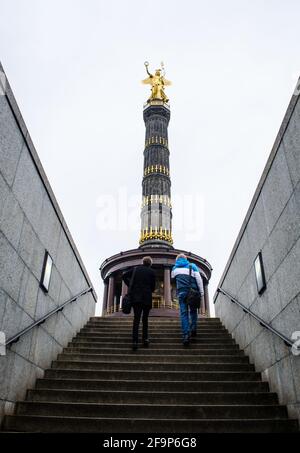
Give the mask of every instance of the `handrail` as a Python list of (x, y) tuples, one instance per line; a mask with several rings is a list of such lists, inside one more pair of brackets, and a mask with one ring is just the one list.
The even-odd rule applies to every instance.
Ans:
[[(236, 304), (246, 313), (247, 313), (259, 322), (261, 326), (267, 329), (274, 334), (280, 338), (288, 347), (292, 347), (294, 343), (287, 337), (285, 335), (278, 331), (274, 328), (268, 323), (261, 318), (240, 302), (221, 287), (217, 287), (217, 293), (221, 293), (231, 300), (231, 302)], [(214, 302), (215, 304), (216, 298), (216, 297), (215, 297)]]
[(82, 291), (78, 294), (65, 302), (61, 305), (57, 307), (27, 327), (22, 330), (18, 333), (12, 337), (8, 339), (4, 346), (6, 346), (10, 345), (19, 341), (20, 337), (27, 333), (29, 331), (33, 328), (42, 324), (51, 316), (58, 312), (62, 311), (65, 307), (67, 305), (71, 303), (76, 301), (77, 299), (90, 292), (93, 291), (93, 287), (90, 286), (90, 287)]

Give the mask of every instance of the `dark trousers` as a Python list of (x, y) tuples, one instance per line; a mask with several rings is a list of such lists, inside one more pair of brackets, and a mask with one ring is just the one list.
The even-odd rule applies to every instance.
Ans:
[(141, 316), (142, 314), (143, 334), (143, 341), (147, 339), (148, 339), (148, 318), (151, 307), (142, 305), (142, 304), (138, 305), (138, 304), (133, 306), (134, 311), (133, 332), (133, 341), (134, 343), (138, 343), (138, 333)]

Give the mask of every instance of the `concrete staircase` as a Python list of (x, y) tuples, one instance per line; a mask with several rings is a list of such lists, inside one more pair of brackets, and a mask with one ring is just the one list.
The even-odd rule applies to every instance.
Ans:
[(279, 405), (277, 395), (269, 391), (268, 383), (264, 382), (246, 357), (217, 318), (205, 319), (199, 322), (198, 336), (188, 349), (182, 346), (179, 320), (175, 318), (149, 318), (151, 344), (149, 348), (142, 347), (136, 352), (131, 351), (132, 318), (99, 318), (93, 317), (45, 373), (45, 378), (37, 380), (35, 390), (28, 390), (26, 401), (17, 403), (16, 414), (5, 418), (4, 427), (5, 431), (46, 432), (73, 432), (124, 433), (128, 432), (167, 433), (268, 432), (294, 432), (298, 430), (297, 421), (288, 419), (286, 407)]

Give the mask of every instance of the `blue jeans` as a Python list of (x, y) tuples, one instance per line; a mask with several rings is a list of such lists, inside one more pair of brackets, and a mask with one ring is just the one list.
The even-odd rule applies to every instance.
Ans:
[(183, 338), (187, 337), (190, 335), (190, 331), (198, 329), (197, 328), (197, 324), (198, 314), (197, 309), (191, 309), (184, 301), (185, 298), (187, 294), (186, 292), (184, 293), (178, 293), (179, 304), (180, 308), (180, 314), (183, 337)]

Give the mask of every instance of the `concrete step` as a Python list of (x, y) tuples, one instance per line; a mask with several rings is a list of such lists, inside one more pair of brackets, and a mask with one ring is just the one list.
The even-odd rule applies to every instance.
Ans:
[(117, 361), (87, 361), (89, 360), (81, 361), (71, 360), (71, 356), (69, 360), (57, 360), (52, 363), (52, 368), (94, 370), (120, 370), (151, 371), (199, 371), (197, 372), (206, 371), (217, 372), (221, 371), (254, 372), (254, 367), (252, 364), (228, 363), (204, 363), (182, 362), (178, 363), (174, 362), (143, 362), (139, 360), (123, 362)]
[[(192, 363), (219, 363), (223, 364), (227, 363), (236, 364), (249, 364), (249, 359), (247, 356), (225, 355), (215, 355), (191, 354), (188, 352), (185, 354), (181, 354), (182, 357), (178, 358), (178, 354), (170, 354), (168, 350), (166, 354), (150, 354), (152, 353), (145, 354), (145, 348), (138, 353), (138, 362), (141, 363), (149, 362), (168, 363)], [(75, 361), (90, 361), (94, 363), (101, 362), (122, 362), (126, 363), (133, 362), (137, 362), (137, 353), (133, 352), (130, 354), (111, 354), (99, 353), (95, 354), (89, 353), (77, 353), (69, 349), (60, 355), (59, 353), (57, 360), (62, 361), (68, 360)]]
[(217, 419), (221, 418), (238, 419), (242, 418), (253, 419), (267, 418), (274, 419), (282, 419), (287, 418), (287, 410), (285, 406), (275, 405), (207, 405), (151, 404), (118, 404), (76, 403), (54, 402), (34, 402), (26, 401), (17, 403), (16, 412), (17, 415), (50, 415), (54, 416), (89, 417), (132, 418), (136, 419), (145, 417), (149, 419), (154, 419), (160, 417), (163, 413), (165, 419), (181, 419), (185, 418), (190, 419)]
[[(119, 332), (132, 332), (132, 324), (126, 327), (108, 326), (103, 326), (85, 325), (80, 331), (87, 331), (104, 332), (108, 331)], [(167, 333), (172, 332), (181, 333), (181, 327), (179, 326), (168, 327), (148, 326), (149, 332), (165, 332)], [(228, 331), (225, 327), (221, 326), (219, 327), (202, 327), (197, 329), (199, 333), (202, 332), (228, 332)]]
[[(120, 323), (124, 322), (128, 322), (134, 316), (126, 316), (118, 318), (116, 318), (105, 316), (107, 317), (92, 317), (88, 320), (91, 322), (120, 322)], [(155, 318), (149, 318), (149, 321), (156, 323), (157, 322), (161, 323), (174, 322), (178, 322), (179, 318), (169, 317), (161, 318), (163, 317), (159, 317)], [(221, 323), (220, 318), (214, 317), (210, 317), (212, 318), (203, 318), (199, 319), (199, 322), (205, 322), (212, 323), (217, 322)]]
[[(98, 336), (102, 337), (115, 335), (119, 337), (119, 338), (123, 337), (127, 337), (132, 335), (132, 329), (125, 330), (101, 329), (90, 329), (82, 328), (78, 335), (81, 336), (91, 336), (96, 337)], [(149, 333), (149, 337), (152, 338), (162, 337), (160, 338), (169, 337), (176, 337), (177, 335), (181, 338), (182, 334), (180, 330), (175, 331), (175, 330), (170, 331), (162, 330), (161, 331), (157, 330), (152, 330), (150, 329)], [(201, 330), (197, 332), (197, 338), (212, 338), (216, 337), (221, 338), (231, 338), (227, 332), (217, 330), (215, 331), (201, 331)]]
[(96, 403), (100, 404), (104, 403), (131, 404), (157, 404), (212, 405), (278, 405), (278, 399), (276, 393), (233, 392), (235, 393), (227, 392), (198, 392), (191, 388), (189, 392), (165, 391), (129, 391), (116, 390), (113, 392), (102, 391), (72, 390), (47, 389), (29, 390), (27, 393), (26, 401), (35, 402), (69, 402)]
[[(84, 338), (82, 339), (75, 339), (67, 345), (68, 347), (101, 348), (109, 348), (121, 350), (121, 351), (131, 349), (132, 340), (120, 342), (115, 341), (111, 342), (106, 342), (96, 341), (90, 342)], [(208, 349), (213, 351), (224, 350), (235, 350), (244, 353), (244, 352), (240, 350), (238, 345), (232, 342), (228, 343), (212, 343), (214, 342), (207, 343), (199, 342), (193, 340), (190, 345), (189, 350), (199, 350), (199, 351)], [(183, 350), (182, 345), (182, 341), (179, 340), (173, 343), (169, 343), (166, 341), (160, 343), (156, 341), (150, 343), (149, 349), (178, 349)], [(140, 343), (140, 347), (142, 348), (142, 343)]]
[[(87, 327), (81, 329), (79, 333), (88, 333), (91, 335), (104, 335), (108, 334), (117, 335), (127, 335), (132, 336), (132, 328), (124, 329), (102, 328), (85, 328)], [(149, 336), (166, 336), (164, 335), (173, 336), (178, 336), (176, 335), (182, 336), (182, 329), (153, 329), (149, 328), (148, 331)], [(217, 335), (229, 335), (228, 331), (224, 329), (202, 329), (197, 331), (197, 336), (202, 335), (210, 335), (208, 336)], [(139, 333), (142, 334), (142, 330), (140, 327)]]
[[(109, 342), (121, 342), (132, 343), (132, 339), (130, 335), (126, 336), (112, 336), (111, 334), (103, 335), (97, 335), (95, 334), (91, 335), (87, 333), (81, 333), (76, 336), (76, 340), (84, 341), (83, 338), (90, 342), (102, 342), (100, 341)], [(201, 343), (199, 342), (208, 343), (235, 344), (235, 341), (228, 336), (203, 336), (199, 335), (195, 340), (195, 343)], [(164, 343), (162, 342), (170, 343), (178, 343), (182, 344), (182, 339), (180, 335), (176, 336), (167, 336), (169, 335), (161, 336), (157, 336), (151, 335), (150, 339), (151, 343)]]
[(187, 381), (261, 381), (261, 374), (253, 371), (249, 372), (241, 371), (230, 372), (222, 371), (217, 372), (205, 371), (172, 371), (168, 369), (167, 371), (135, 370), (120, 370), (116, 369), (110, 370), (100, 370), (72, 368), (52, 368), (45, 371), (45, 377), (48, 378), (98, 379), (110, 379), (115, 381), (122, 380), (137, 380), (166, 381), (178, 380)]
[(117, 380), (89, 379), (87, 376), (87, 379), (76, 379), (56, 378), (50, 379), (46, 378), (37, 380), (36, 385), (36, 389), (59, 389), (82, 390), (96, 390), (108, 392), (121, 391), (147, 391), (152, 387), (155, 391), (163, 391), (186, 392), (196, 389), (200, 392), (236, 392), (247, 393), (251, 392), (258, 393), (264, 393), (269, 391), (269, 386), (267, 382), (259, 381), (188, 381), (184, 380), (180, 381), (175, 380), (171, 381), (155, 380), (156, 381), (142, 380)]
[[(188, 348), (188, 351), (182, 348), (181, 349), (173, 348), (168, 349), (160, 348), (155, 348), (151, 347), (147, 348), (141, 347), (139, 353), (145, 355), (165, 355), (169, 354), (182, 355), (192, 355), (205, 356), (209, 355), (222, 356), (226, 356), (245, 357), (244, 352), (237, 349), (227, 349), (223, 348), (215, 349), (191, 348), (193, 347)], [(85, 344), (79, 346), (78, 348), (76, 344), (72, 344), (70, 347), (64, 348), (63, 353), (78, 354), (105, 354), (110, 356), (121, 355), (135, 355), (136, 353), (132, 351), (131, 346), (130, 348), (96, 347), (84, 347)]]
[[(125, 319), (120, 320), (116, 319), (108, 319), (101, 321), (88, 321), (86, 325), (110, 325), (125, 326), (132, 325), (133, 321), (133, 316)], [(180, 326), (181, 322), (179, 318), (175, 318), (169, 321), (164, 321), (157, 318), (148, 318), (148, 325), (159, 326)], [(223, 326), (222, 322), (216, 321), (213, 322), (205, 320), (198, 320), (198, 326)]]
[[(129, 320), (129, 319), (133, 317), (132, 313), (131, 315), (128, 315), (116, 318), (112, 316), (94, 316), (89, 319), (90, 322), (97, 321), (113, 322), (116, 321), (121, 322), (125, 322)], [(164, 316), (166, 317), (155, 317), (151, 318), (151, 321), (156, 322), (178, 322), (179, 317), (170, 316), (170, 317)], [(219, 317), (200, 317), (199, 320), (201, 322), (221, 322)]]
[(150, 420), (144, 417), (143, 419), (131, 419), (123, 418), (113, 419), (109, 417), (103, 418), (42, 416), (7, 416), (5, 419), (4, 429), (11, 431), (16, 431), (54, 433), (117, 433), (282, 433), (297, 432), (298, 428), (297, 421), (284, 419), (258, 419), (254, 420), (248, 419), (235, 420), (229, 419), (210, 420), (196, 419), (192, 420), (186, 419), (169, 419), (159, 418)]
[[(88, 323), (84, 326), (87, 328), (104, 329), (102, 328), (123, 329), (132, 329), (133, 325), (133, 319), (131, 322), (119, 324), (117, 323)], [(152, 323), (148, 322), (149, 329), (155, 330), (165, 330), (174, 329), (181, 330), (181, 323), (164, 324)], [(197, 323), (197, 329), (202, 330), (209, 330), (226, 329), (222, 324), (213, 324), (211, 323), (207, 324), (201, 323)], [(140, 325), (141, 327), (142, 323), (141, 321)]]
[[(105, 330), (111, 329), (111, 330), (120, 332), (123, 331), (127, 331), (131, 332), (133, 325), (129, 324), (125, 326), (105, 325), (95, 325), (88, 324), (83, 327), (84, 329)], [(158, 326), (151, 324), (153, 325), (148, 325), (149, 330), (156, 332), (168, 332), (172, 331), (177, 332), (181, 332), (181, 325), (165, 326)], [(220, 326), (212, 325), (203, 326), (196, 328), (200, 332), (214, 332), (223, 331), (227, 332), (227, 329), (221, 325)], [(140, 323), (139, 329), (142, 330), (142, 323)]]
[[(117, 324), (121, 325), (125, 324), (132, 323), (133, 319), (133, 314), (132, 316), (128, 316), (121, 318), (123, 319), (117, 318), (100, 318), (95, 320), (91, 318), (86, 324)], [(180, 317), (163, 318), (157, 317), (149, 317), (147, 321), (151, 324), (163, 325), (172, 324), (180, 324), (181, 322)], [(203, 318), (198, 316), (198, 322), (200, 325), (205, 324), (215, 324), (222, 325), (221, 321), (214, 318)]]

